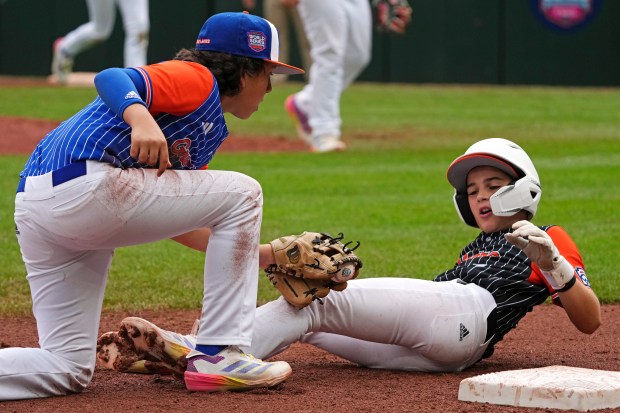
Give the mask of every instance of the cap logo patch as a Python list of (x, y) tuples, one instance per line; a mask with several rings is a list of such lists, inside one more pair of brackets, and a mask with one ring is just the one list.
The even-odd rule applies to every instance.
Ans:
[(264, 33), (260, 32), (248, 32), (248, 44), (251, 49), (257, 52), (260, 52), (266, 49), (266, 37)]

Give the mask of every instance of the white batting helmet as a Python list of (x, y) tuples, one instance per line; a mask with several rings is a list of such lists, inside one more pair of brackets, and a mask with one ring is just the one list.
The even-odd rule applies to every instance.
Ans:
[(469, 147), (464, 154), (455, 159), (449, 167), (447, 173), (448, 180), (455, 189), (454, 204), (463, 222), (470, 226), (477, 227), (474, 217), (469, 207), (466, 190), (468, 173), (474, 168), (480, 166), (496, 167), (515, 179), (512, 183), (501, 188), (491, 196), (490, 201), (493, 214), (500, 216), (511, 216), (522, 210), (528, 211), (528, 219), (532, 219), (535, 214), (542, 194), (542, 190), (537, 172), (531, 160), (525, 151), (518, 145), (508, 140), (499, 138), (492, 138), (479, 141)]

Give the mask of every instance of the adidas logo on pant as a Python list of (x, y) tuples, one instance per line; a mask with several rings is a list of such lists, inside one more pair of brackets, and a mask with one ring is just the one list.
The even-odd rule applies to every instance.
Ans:
[(466, 337), (468, 334), (469, 336), (469, 331), (461, 322), (460, 324), (459, 341), (463, 341), (464, 337)]

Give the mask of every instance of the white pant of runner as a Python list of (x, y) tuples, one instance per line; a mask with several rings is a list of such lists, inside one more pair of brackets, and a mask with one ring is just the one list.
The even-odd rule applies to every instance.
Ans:
[(348, 288), (342, 292), (332, 292), (323, 299), (324, 305), (316, 301), (306, 308), (299, 310), (289, 305), (281, 298), (266, 304), (257, 309), (252, 346), (247, 350), (256, 357), (265, 358), (283, 351), (291, 344), (299, 340), (313, 345), (363, 366), (375, 368), (431, 372), (446, 372), (462, 370), (479, 361), (486, 348), (487, 318), (496, 305), (492, 295), (484, 289), (472, 284), (463, 285), (457, 282), (437, 282), (415, 279), (387, 278), (357, 279), (349, 282)]
[[(198, 342), (225, 345), (249, 345), (251, 341), (258, 283), (258, 250), (262, 212), (262, 189), (254, 179), (239, 173), (223, 171), (184, 171), (168, 170), (158, 179), (154, 169), (119, 169), (103, 163), (87, 161), (87, 174), (56, 186), (52, 185), (52, 173), (26, 179), (25, 191), (16, 194), (15, 219), (22, 256), (26, 265), (41, 348), (9, 348), (0, 350), (0, 400), (26, 399), (79, 392), (90, 382), (94, 369), (100, 316), (108, 271), (115, 248), (163, 240), (204, 227), (211, 228), (204, 269), (203, 309)], [(174, 283), (175, 263), (170, 261), (170, 283)], [(135, 290), (136, 298), (142, 293)]]

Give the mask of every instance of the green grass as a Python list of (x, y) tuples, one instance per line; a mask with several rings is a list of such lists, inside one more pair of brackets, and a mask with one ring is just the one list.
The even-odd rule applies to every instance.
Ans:
[[(620, 302), (620, 286), (615, 263), (620, 247), (616, 234), (620, 232), (618, 179), (620, 175), (620, 91), (616, 89), (430, 86), (356, 84), (344, 93), (342, 105), (345, 138), (351, 150), (340, 154), (286, 153), (282, 154), (218, 153), (210, 168), (236, 170), (252, 176), (262, 183), (265, 199), (262, 239), (265, 243), (276, 236), (310, 230), (345, 233), (346, 238), (363, 242), (358, 251), (365, 263), (362, 276), (412, 276), (428, 279), (454, 264), (461, 247), (478, 233), (460, 222), (452, 204), (452, 191), (445, 178), (446, 167), (474, 141), (487, 137), (504, 137), (515, 140), (528, 150), (538, 169), (545, 190), (535, 222), (561, 224), (576, 241), (586, 262), (588, 275), (603, 303)], [(201, 299), (203, 255), (170, 241), (118, 249), (111, 270), (104, 304), (106, 309), (135, 311), (140, 309), (199, 308)], [(12, 216), (15, 184), (27, 156), (2, 156), (0, 171), (0, 314), (22, 314), (30, 311), (29, 289), (15, 236)], [(0, 90), (0, 114), (63, 120), (95, 96), (91, 89), (35, 88), (4, 88)], [(300, 85), (291, 83), (276, 87), (250, 121), (228, 118), (232, 135), (262, 135), (292, 136), (295, 131), (280, 107), (286, 95), (299, 89)], [(277, 293), (260, 274), (259, 304), (276, 297)]]
[(92, 88), (76, 88), (42, 87), (27, 88), (21, 87), (8, 87), (4, 88), (0, 88), (0, 115), (5, 116), (14, 116), (45, 119), (56, 120), (63, 120), (75, 113), (96, 97), (96, 91)]

